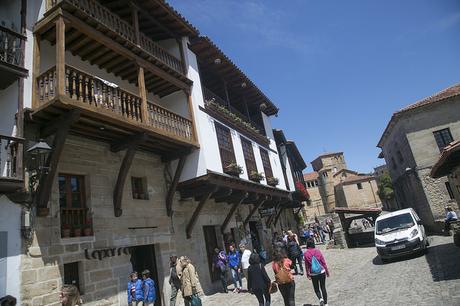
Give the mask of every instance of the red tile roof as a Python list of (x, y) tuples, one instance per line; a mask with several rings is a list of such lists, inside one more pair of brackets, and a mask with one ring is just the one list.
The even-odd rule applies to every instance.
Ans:
[(318, 177), (318, 173), (316, 172), (311, 172), (309, 173), (304, 173), (304, 179), (305, 181), (309, 181), (316, 180)]
[(412, 104), (401, 109), (393, 114), (382, 135), (378, 143), (377, 147), (383, 147), (384, 138), (390, 133), (392, 128), (400, 117), (404, 114), (415, 109), (426, 106), (431, 105), (438, 103), (445, 102), (449, 98), (454, 97), (460, 95), (460, 83), (458, 83), (449, 87), (433, 95), (420, 100)]

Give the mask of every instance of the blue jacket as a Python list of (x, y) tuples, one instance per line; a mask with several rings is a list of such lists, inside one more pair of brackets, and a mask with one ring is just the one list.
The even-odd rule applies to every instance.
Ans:
[(228, 255), (228, 260), (230, 268), (235, 268), (239, 266), (240, 261), (239, 252), (237, 251), (233, 252), (235, 253), (229, 252)]
[(154, 281), (150, 278), (148, 278), (143, 281), (144, 291), (144, 302), (152, 303), (153, 302), (156, 300), (156, 296), (155, 285)]
[[(133, 302), (134, 301), (144, 301), (144, 295), (142, 281), (139, 279), (138, 278), (135, 282), (129, 281), (128, 282), (127, 288), (128, 300), (128, 304)], [(131, 287), (134, 287), (135, 291), (134, 296), (134, 299), (132, 295), (131, 295)]]

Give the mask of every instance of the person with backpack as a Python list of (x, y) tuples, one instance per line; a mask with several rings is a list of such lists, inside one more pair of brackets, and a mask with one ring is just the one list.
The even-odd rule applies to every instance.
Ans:
[(285, 306), (295, 306), (295, 286), (294, 277), (291, 272), (291, 268), (292, 262), (287, 256), (285, 251), (281, 249), (274, 251), (273, 257), (272, 268), (274, 272), (275, 276), (275, 281), (283, 298)]
[(219, 272), (219, 275), (223, 289), (223, 293), (228, 293), (227, 282), (227, 267), (228, 261), (227, 256), (224, 251), (221, 251), (217, 248), (215, 248), (215, 254), (213, 264), (213, 271), (216, 270)]
[(303, 269), (302, 258), (303, 256), (302, 251), (298, 243), (295, 239), (295, 235), (290, 235), (288, 238), (287, 248), (288, 252), (288, 256), (289, 258), (292, 262), (295, 273), (296, 274), (298, 274), (297, 261), (300, 267), (300, 274), (303, 275)]
[(153, 306), (155, 302), (156, 298), (156, 292), (155, 285), (154, 281), (150, 278), (150, 271), (147, 269), (142, 272), (143, 283), (144, 297), (144, 301), (143, 306)]
[(134, 271), (130, 275), (130, 279), (127, 286), (128, 304), (129, 306), (142, 305), (142, 304), (144, 300), (144, 294), (142, 282), (138, 277), (138, 273)]
[(230, 270), (231, 271), (234, 288), (233, 293), (239, 293), (242, 289), (241, 268), (241, 261), (239, 252), (236, 249), (235, 244), (231, 244), (229, 247), (229, 252), (227, 256)]
[(271, 281), (264, 267), (261, 263), (259, 254), (253, 253), (250, 257), (249, 261), (250, 265), (248, 268), (248, 288), (249, 292), (255, 295), (259, 303), (259, 306), (270, 306), (271, 299), (269, 290), (271, 283)]
[(305, 265), (308, 279), (312, 281), (315, 292), (319, 300), (321, 306), (327, 306), (326, 276), (329, 277), (329, 273), (327, 265), (325, 260), (322, 254), (319, 250), (315, 248), (315, 241), (311, 238), (307, 240), (307, 249), (304, 254)]

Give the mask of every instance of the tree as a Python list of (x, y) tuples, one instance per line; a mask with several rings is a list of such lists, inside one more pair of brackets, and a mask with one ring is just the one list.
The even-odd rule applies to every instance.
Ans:
[(380, 177), (378, 187), (378, 195), (382, 201), (388, 201), (393, 199), (395, 195), (391, 179), (388, 173), (386, 173)]

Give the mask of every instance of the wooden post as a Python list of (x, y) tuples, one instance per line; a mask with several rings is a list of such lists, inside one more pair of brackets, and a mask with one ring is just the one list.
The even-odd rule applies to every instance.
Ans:
[(180, 52), (181, 61), (183, 73), (185, 75), (187, 75), (188, 71), (186, 64), (185, 58), (185, 54), (182, 41), (181, 38), (177, 38), (176, 40), (178, 44)]
[(216, 189), (211, 189), (213, 190), (210, 190), (203, 196), (201, 198), (198, 205), (195, 209), (190, 220), (186, 227), (186, 238), (189, 239), (191, 238), (191, 234), (194, 226), (200, 213), (206, 202), (211, 196)]
[(230, 221), (236, 210), (243, 201), (247, 198), (248, 194), (247, 192), (243, 194), (240, 199), (235, 202), (227, 215), (222, 225), (221, 226), (221, 233), (223, 234), (225, 232), (226, 228)]
[(269, 197), (267, 196), (263, 196), (258, 202), (258, 203), (254, 205), (254, 206), (247, 217), (246, 218), (243, 223), (243, 228), (245, 228), (247, 224), (248, 224), (250, 219), (259, 208), (267, 201)]
[(167, 214), (168, 216), (172, 216), (172, 205), (174, 194), (177, 188), (181, 174), (185, 164), (186, 159), (186, 155), (182, 155), (179, 160), (178, 163), (173, 180), (167, 194), (166, 201)]
[(56, 21), (56, 80), (56, 89), (57, 97), (65, 95), (65, 25), (64, 20), (61, 15)]
[(34, 35), (33, 56), (32, 81), (32, 108), (34, 109), (38, 108), (39, 104), (38, 96), (40, 88), (39, 87), (37, 83), (37, 80), (40, 74), (40, 46), (41, 36), (37, 33), (35, 34)]
[(141, 99), (141, 112), (142, 122), (145, 124), (149, 124), (148, 120), (149, 116), (148, 112), (147, 97), (145, 85), (145, 83), (144, 68), (139, 66), (138, 69), (138, 79), (139, 95)]
[(138, 13), (138, 9), (132, 2), (131, 5), (132, 22), (135, 32), (135, 37), (137, 46), (138, 45), (140, 45), (140, 39), (139, 22)]
[(197, 132), (195, 119), (193, 105), (193, 101), (190, 92), (185, 92), (186, 96), (187, 94), (188, 103), (188, 107), (192, 124), (192, 134), (193, 140), (194, 142), (198, 142)]

